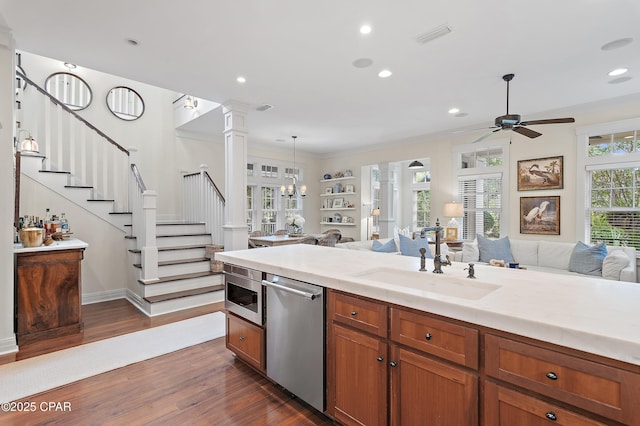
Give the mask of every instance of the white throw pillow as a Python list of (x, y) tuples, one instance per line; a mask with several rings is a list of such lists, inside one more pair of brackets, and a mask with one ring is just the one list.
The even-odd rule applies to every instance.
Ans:
[[(446, 255), (449, 255), (449, 251), (448, 246), (446, 243), (441, 243), (440, 246), (440, 252), (442, 260), (446, 259)], [(435, 258), (435, 249), (436, 245), (434, 244), (429, 244), (429, 248), (433, 258), (434, 256)]]
[(464, 242), (462, 250), (462, 262), (477, 262), (479, 259), (479, 251), (478, 246), (476, 241), (472, 242)]
[(615, 280), (619, 280), (621, 271), (627, 267), (630, 263), (630, 259), (624, 251), (620, 250), (613, 250), (603, 259), (602, 272), (602, 277), (606, 279)]

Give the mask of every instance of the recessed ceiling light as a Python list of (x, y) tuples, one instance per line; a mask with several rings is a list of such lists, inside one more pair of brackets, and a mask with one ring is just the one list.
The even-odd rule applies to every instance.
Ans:
[(246, 82), (246, 78), (242, 76), (238, 76), (236, 80), (239, 83), (244, 83)]
[(366, 68), (372, 65), (373, 61), (372, 59), (366, 58), (359, 58), (352, 63), (354, 67), (359, 68)]
[(126, 41), (129, 45), (134, 46), (138, 46), (139, 44), (139, 42), (137, 40), (133, 39), (126, 39)]
[(392, 74), (393, 73), (389, 70), (385, 69), (378, 73), (378, 76), (381, 78), (387, 78), (391, 76)]
[(623, 47), (631, 43), (632, 43), (633, 39), (631, 38), (622, 38), (607, 43), (602, 46), (601, 49), (602, 50), (606, 51), (615, 49)]
[(611, 71), (607, 74), (610, 76), (618, 76), (623, 74), (627, 72), (629, 70), (625, 68), (620, 68)]
[(64, 66), (68, 68), (69, 70), (74, 69), (77, 67), (76, 65), (68, 62), (64, 62)]
[(447, 112), (450, 114), (457, 114), (460, 110), (457, 108), (452, 108)]
[(372, 29), (371, 26), (367, 25), (364, 25), (360, 27), (360, 33), (365, 35), (371, 33)]

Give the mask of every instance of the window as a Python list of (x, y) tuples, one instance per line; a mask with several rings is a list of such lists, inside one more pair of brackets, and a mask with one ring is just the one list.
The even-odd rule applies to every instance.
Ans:
[(577, 191), (577, 206), (584, 205), (584, 210), (578, 209), (578, 234), (583, 230), (585, 240), (591, 243), (604, 242), (608, 245), (632, 246), (640, 250), (640, 129), (640, 120), (633, 119), (623, 121), (592, 126), (578, 129), (578, 170), (582, 170), (586, 190), (584, 195)]
[(278, 197), (279, 188), (264, 186), (261, 187), (262, 211), (262, 217), (260, 230), (270, 233), (274, 233), (277, 227), (278, 211)]
[(508, 232), (508, 190), (508, 154), (509, 140), (496, 140), (474, 144), (454, 146), (454, 165), (457, 171), (458, 186), (457, 191), (457, 197), (463, 203), (464, 214), (462, 220), (462, 232), (461, 239), (466, 240), (473, 240), (478, 234), (491, 238), (497, 238)]
[(462, 238), (466, 240), (472, 240), (478, 233), (486, 237), (497, 238), (501, 236), (502, 196), (502, 177), (499, 173), (495, 175), (477, 176), (471, 176), (459, 177), (458, 194), (463, 204), (464, 212), (462, 234)]
[(415, 214), (414, 229), (419, 229), (425, 227), (430, 226), (430, 190), (418, 190), (414, 192), (414, 198)]
[(247, 206), (246, 219), (249, 230), (262, 230), (271, 234), (279, 229), (286, 229), (286, 217), (298, 214), (303, 215), (303, 208), (302, 197), (298, 196), (293, 197), (281, 196), (280, 186), (292, 184), (293, 175), (302, 180), (303, 168), (299, 167), (294, 168), (273, 160), (265, 160), (254, 158), (247, 163)]

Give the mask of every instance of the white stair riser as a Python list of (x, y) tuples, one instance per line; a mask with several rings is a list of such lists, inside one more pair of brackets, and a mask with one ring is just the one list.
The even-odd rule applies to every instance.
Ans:
[[(158, 250), (158, 258), (159, 262), (182, 260), (188, 259), (205, 258), (205, 248), (193, 248), (191, 249), (167, 250)], [(141, 264), (141, 257), (140, 253), (131, 253), (130, 259), (132, 264)]]
[(179, 298), (151, 304), (145, 301), (145, 306), (144, 308), (149, 316), (154, 316), (158, 315), (182, 310), (205, 305), (224, 301), (224, 290), (197, 295)]
[(156, 235), (160, 236), (173, 235), (198, 234), (202, 234), (206, 232), (205, 225), (203, 224), (173, 224), (169, 225), (156, 225)]
[(212, 275), (201, 277), (166, 282), (155, 284), (150, 284), (144, 285), (138, 282), (137, 284), (141, 287), (139, 294), (141, 294), (145, 297), (156, 296), (183, 291), (218, 285), (222, 285), (224, 281), (223, 275)]
[(190, 245), (197, 244), (212, 244), (212, 240), (211, 235), (205, 235), (174, 236), (168, 237), (160, 237), (156, 238), (156, 246), (161, 248)]
[(207, 261), (197, 262), (193, 262), (181, 264), (163, 265), (158, 265), (158, 273), (159, 277), (165, 277), (185, 274), (205, 272), (210, 271), (210, 263), (207, 259)]

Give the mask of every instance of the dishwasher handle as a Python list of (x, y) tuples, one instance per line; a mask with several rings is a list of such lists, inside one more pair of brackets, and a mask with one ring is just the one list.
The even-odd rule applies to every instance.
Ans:
[(313, 300), (320, 296), (321, 296), (322, 292), (313, 293), (301, 290), (284, 285), (271, 281), (263, 280), (262, 283), (263, 285), (299, 296), (303, 297), (309, 300)]

